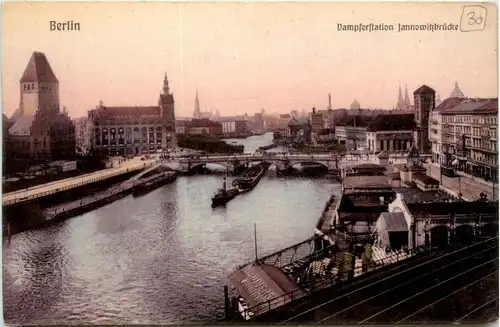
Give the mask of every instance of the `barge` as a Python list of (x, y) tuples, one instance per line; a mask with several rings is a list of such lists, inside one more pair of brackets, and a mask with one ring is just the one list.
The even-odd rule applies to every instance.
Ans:
[(218, 206), (224, 205), (231, 200), (236, 197), (239, 193), (239, 192), (238, 188), (235, 188), (227, 189), (226, 184), (226, 177), (224, 177), (223, 183), (223, 187), (217, 191), (217, 192), (212, 198), (212, 207), (214, 208)]
[(241, 176), (232, 183), (232, 185), (237, 187), (241, 192), (246, 192), (252, 190), (258, 183), (270, 167), (269, 163), (262, 162), (262, 163), (253, 167), (248, 170)]
[(141, 196), (146, 194), (158, 188), (175, 180), (178, 175), (174, 172), (163, 172), (152, 176), (138, 184), (134, 185), (132, 192), (133, 196)]

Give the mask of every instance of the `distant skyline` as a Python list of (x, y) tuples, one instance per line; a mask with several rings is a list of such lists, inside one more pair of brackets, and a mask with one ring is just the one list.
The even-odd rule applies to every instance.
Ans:
[[(338, 31), (337, 24), (416, 24), (435, 23), (460, 24), (464, 4), (458, 3), (140, 3), (55, 3), (4, 3), (2, 21), (2, 104), (4, 113), (9, 116), (19, 107), (19, 80), (34, 50), (45, 53), (59, 81), (61, 105), (66, 106), (71, 117), (84, 116), (101, 101), (108, 106), (156, 105), (166, 71), (175, 100), (177, 116), (193, 116), (196, 89), (198, 89), (201, 111), (219, 109), (221, 115), (252, 114), (264, 108), (267, 113), (327, 107), (330, 92), (333, 108), (349, 108), (352, 101), (357, 98), (363, 108), (392, 108), (396, 105), (399, 85), (404, 89), (406, 83), (411, 100), (413, 91), (424, 83), (438, 92), (442, 100), (448, 97), (456, 80), (467, 97), (498, 97), (497, 12), (494, 5), (482, 3), (488, 10), (485, 30), (476, 32), (444, 31), (427, 32), (417, 31), (354, 32)], [(50, 21), (80, 23), (80, 31), (50, 31)]]

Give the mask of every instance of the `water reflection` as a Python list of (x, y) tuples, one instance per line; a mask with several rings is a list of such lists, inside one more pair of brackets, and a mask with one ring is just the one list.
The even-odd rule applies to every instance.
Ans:
[(4, 265), (4, 317), (8, 323), (41, 324), (131, 324), (177, 324), (211, 322), (223, 318), (223, 287), (226, 283), (225, 276), (237, 266), (254, 258), (253, 222), (257, 223), (260, 256), (301, 241), (312, 235), (312, 231), (330, 193), (339, 191), (339, 185), (326, 180), (297, 178), (290, 179), (274, 178), (271, 174), (264, 177), (254, 190), (230, 201), (225, 208), (212, 209), (210, 198), (221, 183), (221, 176), (201, 175), (178, 178), (175, 182), (141, 197), (127, 197), (99, 209), (46, 229), (17, 234), (3, 247)]

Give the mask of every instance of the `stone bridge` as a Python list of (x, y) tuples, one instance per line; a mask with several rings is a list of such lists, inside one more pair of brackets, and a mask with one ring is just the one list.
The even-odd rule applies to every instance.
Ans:
[(198, 157), (184, 158), (177, 159), (179, 170), (185, 172), (191, 171), (197, 167), (209, 164), (217, 164), (226, 167), (229, 171), (234, 171), (240, 167), (247, 166), (252, 163), (265, 162), (275, 166), (277, 170), (283, 171), (299, 164), (319, 164), (325, 167), (329, 170), (337, 170), (348, 165), (366, 163), (378, 163), (378, 157), (369, 155), (350, 155), (322, 154), (295, 154), (279, 155), (257, 154), (245, 154), (241, 155), (202, 156)]

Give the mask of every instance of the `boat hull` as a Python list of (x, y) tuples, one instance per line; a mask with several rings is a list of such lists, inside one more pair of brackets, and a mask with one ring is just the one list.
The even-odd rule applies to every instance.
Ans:
[(231, 200), (236, 197), (239, 193), (240, 192), (237, 189), (228, 191), (225, 196), (214, 196), (212, 199), (212, 207), (216, 207), (219, 206), (224, 205)]
[(261, 163), (256, 169), (259, 169), (256, 174), (254, 170), (249, 171), (238, 179), (233, 182), (233, 185), (238, 187), (242, 192), (247, 192), (254, 188), (267, 171), (270, 165), (271, 164), (265, 163)]

